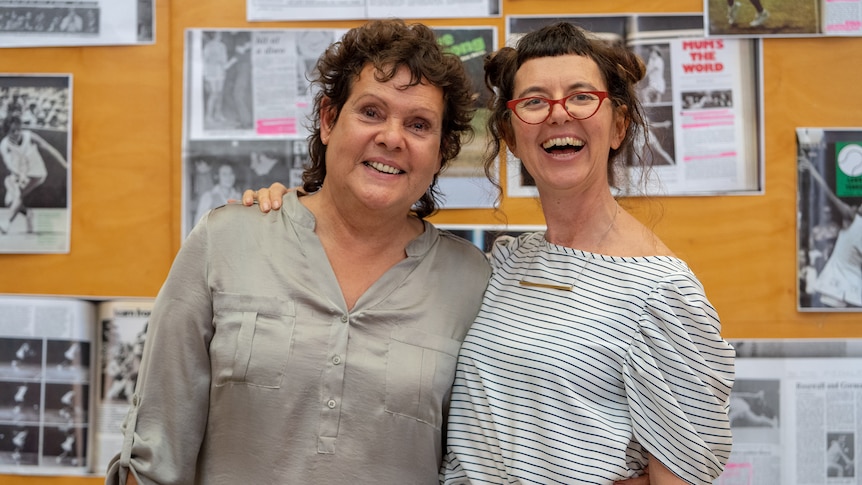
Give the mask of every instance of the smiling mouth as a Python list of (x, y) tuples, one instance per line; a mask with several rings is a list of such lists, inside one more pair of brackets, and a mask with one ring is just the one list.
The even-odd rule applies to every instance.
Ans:
[(584, 147), (584, 141), (571, 137), (563, 137), (561, 138), (555, 138), (547, 141), (542, 144), (542, 148), (548, 153), (571, 151), (578, 152)]
[(395, 175), (405, 173), (404, 171), (388, 165), (378, 162), (368, 161), (363, 164), (374, 169), (382, 173), (391, 174)]

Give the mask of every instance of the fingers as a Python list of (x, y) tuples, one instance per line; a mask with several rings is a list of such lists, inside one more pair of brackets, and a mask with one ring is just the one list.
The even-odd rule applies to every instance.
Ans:
[(649, 468), (647, 465), (642, 471), (642, 475), (624, 480), (614, 482), (614, 485), (650, 485), (649, 472)]
[(243, 192), (241, 200), (244, 206), (252, 206), (256, 198), (256, 191), (249, 189)]
[(268, 188), (261, 188), (257, 190), (248, 189), (243, 192), (241, 201), (244, 206), (252, 206), (256, 201), (259, 209), (262, 213), (267, 213), (272, 210), (276, 210), (280, 209), (282, 202), (282, 197), (290, 190), (280, 183), (274, 183)]
[(631, 478), (626, 480), (614, 482), (614, 485), (649, 485), (650, 483), (648, 475), (640, 475), (642, 476)]
[[(271, 210), (280, 208), (276, 204), (276, 200), (273, 200), (272, 195), (270, 189), (266, 188), (262, 188), (256, 191), (257, 198), (259, 210), (263, 213), (267, 213)], [(280, 206), (280, 198), (277, 202), (278, 202)]]

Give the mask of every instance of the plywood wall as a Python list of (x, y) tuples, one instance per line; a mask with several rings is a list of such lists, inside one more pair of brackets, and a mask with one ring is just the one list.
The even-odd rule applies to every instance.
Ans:
[[(246, 23), (244, 0), (157, 0), (157, 43), (148, 46), (2, 49), (0, 73), (71, 73), (73, 77), (72, 223), (70, 255), (0, 255), (0, 293), (99, 296), (155, 296), (180, 245), (181, 145), (183, 34), (185, 28), (352, 27), (359, 21), (280, 23)], [(656, 231), (699, 275), (722, 318), (724, 335), (729, 338), (821, 338), (862, 337), (862, 314), (797, 313), (796, 308), (796, 254), (795, 237), (796, 161), (795, 128), (801, 126), (862, 127), (862, 94), (858, 88), (862, 73), (862, 38), (775, 38), (763, 40), (765, 127), (765, 194), (752, 196), (678, 197), (626, 202), (639, 213), (649, 214)], [(581, 0), (503, 0), (503, 14), (597, 14), (613, 12), (702, 12), (701, 0), (623, 0), (608, 2)], [(536, 200), (504, 200), (502, 207), (510, 224), (543, 224)], [(11, 485), (64, 485), (101, 483), (102, 478), (0, 476), (0, 482)], [(449, 210), (434, 216), (434, 223), (499, 223), (495, 213), (485, 210)], [(505, 19), (428, 20), (429, 25), (490, 25), (505, 33)]]

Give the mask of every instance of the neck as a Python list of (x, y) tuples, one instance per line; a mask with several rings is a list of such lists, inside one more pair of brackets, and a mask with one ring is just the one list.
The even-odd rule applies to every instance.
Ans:
[(424, 231), (424, 225), (422, 221), (406, 213), (386, 213), (371, 211), (361, 207), (344, 207), (344, 203), (339, 204), (322, 191), (300, 198), (301, 203), (307, 207), (315, 217), (316, 223), (315, 231), (320, 238), (336, 243), (351, 246), (356, 250), (363, 248), (390, 247), (397, 241), (406, 244)]
[(553, 201), (550, 206), (546, 200), (542, 199), (543, 209), (547, 225), (546, 238), (550, 243), (591, 252), (601, 252), (608, 239), (614, 231), (618, 215), (621, 209), (609, 191), (605, 195), (584, 199), (561, 200)]

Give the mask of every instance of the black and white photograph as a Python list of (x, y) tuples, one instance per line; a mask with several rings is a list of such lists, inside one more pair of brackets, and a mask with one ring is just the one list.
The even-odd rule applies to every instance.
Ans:
[(730, 411), (729, 415), (732, 428), (778, 428), (780, 423), (779, 419), (780, 403), (780, 379), (739, 379), (735, 382), (730, 398)]
[(243, 139), (239, 140), (204, 140), (188, 142), (185, 159), (184, 212), (186, 219), (184, 234), (188, 233), (201, 218), (210, 210), (225, 204), (230, 200), (239, 200), (244, 189), (266, 187), (275, 182), (281, 182), (290, 188), (301, 184), (301, 172), (308, 160), (307, 145), (304, 140)]
[(0, 381), (0, 423), (6, 423), (19, 424), (23, 423), (36, 424), (40, 422), (41, 400), (41, 381), (5, 380)]
[(137, 0), (137, 40), (142, 43), (149, 43), (154, 41), (155, 35), (155, 0)]
[(228, 130), (252, 130), (254, 121), (252, 83), (251, 34), (247, 31), (229, 31), (215, 30), (202, 32), (203, 40), (201, 56), (203, 63), (202, 91), (204, 98), (204, 131)]
[(14, 467), (25, 466), (35, 466), (39, 464), (39, 430), (38, 426), (0, 423), (0, 466)]
[(99, 17), (100, 11), (96, 2), (88, 2), (80, 5), (64, 6), (58, 6), (56, 2), (30, 2), (26, 3), (16, 2), (1, 2), (0, 7), (0, 33), (17, 33), (27, 35), (86, 35), (97, 36), (99, 32)]
[(45, 426), (44, 431), (44, 439), (42, 449), (42, 458), (43, 462), (54, 466), (79, 467), (86, 465), (88, 453), (87, 447), (88, 429), (82, 426), (70, 425), (62, 426)]
[(826, 450), (826, 474), (827, 478), (855, 478), (855, 432), (828, 432), (826, 436), (827, 447)]
[(69, 249), (71, 169), (71, 77), (63, 75), (6, 75), (0, 77), (0, 182), (0, 253), (67, 253)]
[(633, 146), (637, 148), (636, 153), (629, 154), (629, 165), (635, 165), (640, 163), (650, 166), (672, 166), (676, 164), (673, 107), (670, 103), (663, 105), (644, 106), (644, 113), (647, 123), (647, 133), (637, 133), (638, 138)]
[(797, 243), (798, 311), (862, 312), (862, 129), (797, 128)]
[(0, 47), (48, 47), (149, 44), (154, 42), (155, 18), (154, 13), (154, 0), (67, 0), (63, 1), (47, 0), (0, 0)]
[(671, 86), (672, 74), (669, 60), (670, 50), (668, 43), (658, 44), (640, 44), (634, 47), (634, 51), (644, 60), (646, 68), (645, 76), (638, 86), (641, 102), (645, 105), (652, 105), (673, 102), (672, 96), (673, 90)]

